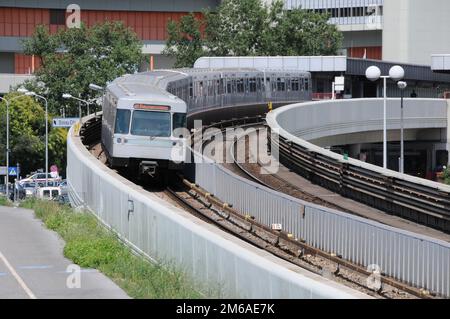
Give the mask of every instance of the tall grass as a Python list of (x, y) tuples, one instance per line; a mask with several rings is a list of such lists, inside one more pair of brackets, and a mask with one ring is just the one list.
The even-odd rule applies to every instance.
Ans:
[(172, 267), (166, 267), (162, 265), (149, 263), (146, 259), (136, 255), (127, 247), (112, 233), (104, 228), (90, 213), (76, 212), (68, 206), (62, 206), (56, 203), (48, 201), (40, 201), (32, 199), (24, 202), (21, 207), (33, 209), (37, 217), (41, 219), (49, 229), (56, 231), (67, 242), (64, 251), (65, 256), (81, 267), (96, 268), (117, 283), (131, 298), (165, 298), (169, 299), (202, 298), (193, 283), (181, 272), (176, 270)]
[(10, 202), (7, 201), (6, 197), (2, 196), (0, 196), (0, 206), (10, 206)]

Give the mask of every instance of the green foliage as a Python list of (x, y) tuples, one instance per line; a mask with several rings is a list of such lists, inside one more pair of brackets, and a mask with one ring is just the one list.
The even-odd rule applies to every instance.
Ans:
[(79, 28), (62, 29), (55, 34), (49, 34), (47, 26), (38, 26), (31, 38), (24, 41), (24, 49), (26, 54), (39, 56), (42, 60), (42, 66), (36, 72), (36, 80), (27, 83), (26, 87), (35, 91), (47, 97), (49, 102), (49, 109), (51, 113), (58, 114), (62, 105), (69, 105), (67, 115), (74, 116), (78, 115), (78, 102), (62, 99), (62, 93), (68, 93), (86, 100), (93, 98), (100, 93), (89, 90), (88, 85), (94, 83), (102, 86), (120, 76), (127, 73), (133, 73), (137, 71), (141, 61), (141, 43), (134, 32), (119, 22), (107, 22), (88, 28), (83, 25)]
[[(15, 166), (18, 162), (21, 166), (21, 175), (23, 176), (39, 168), (44, 168), (45, 164), (45, 109), (34, 98), (25, 96), (19, 96), (16, 92), (5, 95), (5, 99), (10, 101), (9, 113), (10, 121), (10, 136), (9, 140), (10, 144), (10, 165)], [(65, 163), (66, 133), (64, 129), (52, 129), (51, 124), (51, 117), (49, 117), (49, 164), (56, 164), (61, 168), (65, 168)], [(0, 104), (0, 163), (6, 163), (6, 103), (2, 101)]]
[(0, 195), (0, 206), (9, 206), (11, 205), (9, 201), (6, 198), (6, 197)]
[(101, 226), (95, 217), (90, 214), (76, 212), (68, 206), (61, 206), (54, 202), (32, 199), (21, 203), (23, 207), (34, 209), (37, 217), (43, 220), (48, 228), (57, 232), (65, 240), (66, 244), (64, 251), (65, 256), (82, 267), (95, 268), (102, 272), (114, 281), (130, 296), (134, 298), (150, 298), (185, 299), (200, 298), (201, 296), (196, 290), (193, 283), (189, 281), (183, 273), (172, 268), (158, 264), (153, 264), (134, 254), (125, 246), (119, 240), (116, 236)]
[(264, 32), (268, 27), (268, 8), (262, 5), (261, 0), (224, 0), (221, 4), (216, 12), (206, 12), (205, 44), (210, 55), (217, 56), (227, 56), (229, 55), (236, 56), (263, 55), (264, 50), (262, 41)]
[(201, 22), (195, 18), (194, 14), (189, 14), (181, 18), (179, 23), (170, 20), (167, 27), (168, 31), (168, 39), (166, 43), (166, 47), (163, 52), (163, 54), (176, 57), (175, 67), (181, 67), (194, 64), (195, 60), (202, 56), (204, 53), (200, 30), (201, 26)]
[(285, 56), (296, 55), (336, 55), (342, 44), (343, 36), (341, 32), (337, 30), (335, 25), (328, 24), (329, 15), (299, 9), (295, 10), (283, 10), (283, 3), (276, 0), (273, 4), (269, 13), (269, 23), (263, 34), (263, 49), (261, 53), (264, 55), (281, 55)]
[(450, 168), (446, 168), (444, 171), (444, 182), (449, 185), (450, 185)]
[[(178, 23), (172, 21), (168, 23), (169, 35), (166, 45), (165, 54), (177, 58), (177, 67), (191, 67), (197, 58), (201, 56), (278, 56), (301, 55), (335, 55), (341, 46), (343, 37), (334, 25), (328, 24), (329, 15), (298, 9), (288, 11), (283, 9), (283, 1), (278, 0), (273, 2), (270, 6), (264, 5), (261, 0), (224, 0), (215, 12), (209, 11), (204, 11), (204, 25), (192, 15)], [(204, 29), (203, 37), (200, 33)]]

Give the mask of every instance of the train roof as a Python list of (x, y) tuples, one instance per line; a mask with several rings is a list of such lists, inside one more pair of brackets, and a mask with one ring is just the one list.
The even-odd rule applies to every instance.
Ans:
[(177, 99), (177, 98), (165, 90), (168, 82), (175, 80), (179, 78), (187, 77), (187, 75), (168, 71), (154, 71), (152, 72), (146, 72), (123, 76), (118, 78), (108, 85), (108, 90), (114, 94), (117, 98), (121, 99), (156, 98), (154, 97), (162, 98), (166, 98), (172, 101)]
[(168, 84), (171, 82), (191, 77), (219, 75), (218, 73), (229, 74), (234, 74), (239, 73), (243, 74), (247, 73), (260, 73), (273, 74), (275, 73), (287, 75), (293, 74), (310, 75), (310, 72), (295, 70), (264, 70), (253, 68), (230, 68), (212, 69), (209, 68), (205, 69), (186, 69), (164, 70), (158, 70), (145, 72), (122, 76), (113, 81), (107, 88), (118, 98), (136, 97), (138, 95), (143, 98), (154, 97), (157, 95), (165, 96), (169, 98), (174, 97), (166, 91)]

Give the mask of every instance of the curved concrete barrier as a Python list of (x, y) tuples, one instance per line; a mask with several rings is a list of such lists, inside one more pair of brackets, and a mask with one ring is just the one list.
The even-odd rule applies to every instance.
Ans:
[(204, 284), (209, 290), (219, 286), (220, 297), (249, 298), (368, 298), (363, 294), (292, 265), (229, 235), (181, 210), (174, 207), (153, 194), (147, 192), (109, 169), (88, 152), (71, 128), (68, 137), (68, 163), (67, 172), (71, 201), (88, 209), (106, 225), (116, 232), (125, 242), (135, 250), (153, 260), (174, 263), (176, 267), (183, 270), (193, 279)]
[[(390, 177), (395, 178), (450, 193), (450, 186), (403, 174), (361, 161), (352, 158), (346, 159), (341, 155), (323, 148), (315, 144), (316, 141), (334, 136), (355, 133), (364, 133), (383, 130), (383, 99), (352, 99), (350, 100), (334, 100), (319, 102), (313, 102), (289, 105), (277, 109), (269, 113), (266, 119), (270, 128), (284, 138), (310, 151), (327, 157), (343, 164), (348, 164)], [(428, 99), (406, 99), (404, 121), (406, 129), (417, 129), (434, 128), (447, 129), (450, 119), (446, 116), (449, 108), (446, 100)], [(400, 129), (400, 104), (399, 99), (388, 99), (387, 118), (388, 130)]]

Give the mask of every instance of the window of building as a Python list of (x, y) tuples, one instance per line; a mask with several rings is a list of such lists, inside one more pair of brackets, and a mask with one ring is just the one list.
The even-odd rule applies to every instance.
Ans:
[(53, 25), (65, 25), (65, 10), (54, 9), (50, 9), (50, 24)]

